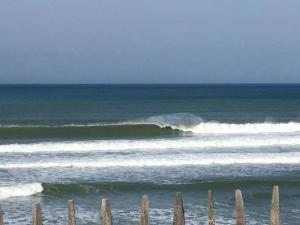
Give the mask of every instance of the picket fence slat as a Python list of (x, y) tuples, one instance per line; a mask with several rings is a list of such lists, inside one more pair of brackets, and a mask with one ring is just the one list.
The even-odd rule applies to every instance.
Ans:
[(213, 195), (211, 190), (208, 190), (208, 225), (216, 225), (215, 214), (214, 204), (213, 199)]
[(102, 199), (101, 207), (102, 213), (102, 219), (103, 225), (112, 225), (112, 220), (111, 209), (111, 205), (109, 200), (107, 199)]
[(35, 225), (40, 225), (44, 224), (42, 222), (42, 214), (41, 207), (40, 203), (37, 203), (33, 205), (32, 210), (32, 224)]
[(69, 200), (68, 203), (68, 225), (76, 225), (75, 210), (75, 205), (73, 200)]
[(3, 225), (4, 223), (3, 214), (3, 212), (0, 206), (0, 225)]
[(245, 210), (243, 200), (242, 194), (241, 190), (236, 190), (235, 193), (236, 209), (235, 207), (236, 211), (236, 225), (244, 225), (246, 224), (245, 217)]
[(174, 211), (173, 220), (173, 225), (184, 225), (185, 223), (184, 210), (183, 206), (182, 197), (180, 192), (177, 192), (176, 194), (176, 198)]
[(271, 207), (270, 214), (270, 225), (280, 225), (280, 209), (279, 192), (279, 188), (278, 186), (274, 186), (273, 188), (272, 197)]
[(140, 225), (149, 225), (149, 199), (147, 195), (145, 195), (142, 197), (141, 210), (141, 214)]

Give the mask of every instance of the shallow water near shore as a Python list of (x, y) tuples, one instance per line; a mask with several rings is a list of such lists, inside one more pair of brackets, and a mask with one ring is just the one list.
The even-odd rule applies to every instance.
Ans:
[(218, 224), (234, 224), (234, 189), (239, 188), (243, 192), (248, 224), (268, 224), (272, 187), (279, 184), (282, 210), (282, 224), (298, 224), (300, 206), (300, 85), (1, 85), (0, 90), (0, 204), (3, 210), (6, 224), (31, 224), (31, 207), (34, 202), (41, 202), (44, 215), (45, 224), (66, 224), (67, 199), (75, 200), (78, 224), (100, 224), (100, 200), (105, 197), (111, 200), (114, 224), (139, 224), (141, 196), (148, 193), (150, 200), (150, 224), (171, 224), (176, 191), (182, 191), (186, 214), (187, 224), (207, 224), (207, 189), (213, 190)]

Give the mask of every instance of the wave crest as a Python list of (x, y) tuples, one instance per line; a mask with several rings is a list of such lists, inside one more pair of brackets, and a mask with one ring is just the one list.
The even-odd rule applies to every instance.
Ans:
[(23, 184), (11, 186), (0, 186), (0, 199), (3, 199), (12, 197), (29, 196), (34, 194), (41, 193), (43, 190), (42, 184), (40, 183), (30, 183), (28, 184)]
[(145, 119), (112, 123), (93, 123), (83, 124), (47, 125), (34, 125), (30, 126), (26, 125), (23, 126), (17, 125), (0, 126), (0, 135), (3, 140), (19, 139), (93, 139), (104, 138), (127, 137), (146, 137), (169, 136), (177, 136), (186, 133), (198, 135), (221, 134), (250, 134), (273, 133), (291, 133), (300, 132), (300, 122), (274, 123), (269, 122), (253, 123), (223, 123), (215, 121), (205, 121), (200, 117), (190, 113), (176, 113), (174, 114), (164, 114), (155, 116), (151, 116)]

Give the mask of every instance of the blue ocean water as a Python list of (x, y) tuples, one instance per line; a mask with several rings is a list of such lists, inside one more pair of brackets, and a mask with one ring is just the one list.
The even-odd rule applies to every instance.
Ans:
[(171, 224), (175, 192), (182, 191), (188, 224), (205, 224), (207, 220), (207, 190), (212, 189), (215, 195), (217, 218), (218, 224), (234, 224), (234, 190), (239, 187), (244, 193), (248, 224), (268, 224), (272, 185), (280, 185), (283, 224), (296, 224), (300, 208), (300, 149), (300, 85), (273, 85), (269, 84), (245, 85), (219, 85), (0, 85), (0, 203), (5, 213), (6, 224), (28, 224), (31, 220), (30, 214), (32, 202), (40, 201), (43, 207), (45, 224), (60, 223), (66, 220), (66, 201), (71, 198), (76, 200), (78, 224), (100, 224), (99, 202), (102, 197), (108, 197), (112, 201), (114, 224), (138, 224), (140, 200), (143, 194), (149, 194), (151, 202), (151, 224)]
[(43, 123), (47, 124), (58, 123), (113, 122), (131, 120), (156, 115), (187, 112), (202, 117), (206, 120), (215, 120), (221, 122), (261, 122), (272, 119), (278, 122), (299, 121), (299, 104), (300, 94), (299, 85), (0, 85), (0, 118), (1, 124), (38, 124)]

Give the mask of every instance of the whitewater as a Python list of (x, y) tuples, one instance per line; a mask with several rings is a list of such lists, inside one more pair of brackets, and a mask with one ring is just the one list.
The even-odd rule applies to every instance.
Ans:
[[(134, 123), (141, 124), (150, 123), (162, 127), (171, 127), (175, 129), (179, 129), (184, 132), (181, 137), (169, 137), (128, 139), (65, 141), (52, 141), (28, 143), (12, 143), (0, 145), (0, 154), (6, 154), (10, 158), (0, 157), (0, 169), (48, 170), (70, 168), (87, 170), (91, 168), (137, 168), (149, 167), (153, 168), (190, 166), (237, 165), (271, 165), (278, 164), (283, 165), (300, 164), (300, 153), (297, 149), (300, 145), (300, 123), (295, 122), (281, 123), (250, 123), (240, 124), (212, 122), (203, 122), (202, 118), (196, 117), (184, 124), (179, 124), (182, 119), (172, 120), (173, 116), (153, 117)], [(29, 183), (22, 185), (0, 186), (0, 198), (6, 198), (20, 196), (29, 196), (43, 191), (41, 183)], [(73, 124), (62, 126), (78, 126)], [(36, 182), (29, 178), (28, 182)], [(102, 124), (92, 126), (107, 126)], [(126, 122), (127, 125), (134, 122)]]
[(258, 147), (281, 146), (300, 146), (300, 138), (298, 135), (290, 137), (274, 136), (268, 137), (264, 137), (260, 136), (247, 137), (230, 137), (206, 138), (209, 140), (204, 140), (198, 137), (190, 138), (166, 139), (126, 140), (122, 140), (114, 141), (116, 140), (86, 141), (62, 142), (48, 142), (24, 144), (6, 144), (0, 145), (0, 153), (20, 153), (59, 152), (71, 152), (75, 153), (90, 152), (96, 152), (103, 151), (101, 152), (118, 151), (131, 151), (135, 150), (144, 151), (158, 150), (179, 149), (188, 151), (190, 149), (223, 148), (241, 148), (246, 147), (253, 148)]
[[(193, 149), (220, 148), (237, 148), (250, 147), (248, 148), (275, 146), (296, 146), (300, 145), (300, 123), (295, 122), (281, 123), (257, 123), (235, 124), (212, 122), (202, 122), (193, 126), (182, 125), (162, 124), (162, 120), (153, 125), (164, 127), (170, 126), (174, 129), (178, 129), (185, 132), (182, 137), (172, 138), (173, 137), (139, 139), (99, 140), (75, 141), (63, 141), (31, 143), (12, 143), (0, 145), (0, 153), (28, 153), (51, 152), (76, 152), (119, 151), (127, 151), (138, 150), (142, 151), (153, 150), (184, 149), (184, 150)], [(153, 121), (153, 119), (147, 119), (140, 124), (145, 124), (148, 120)]]
[(39, 193), (43, 191), (43, 188), (41, 183), (30, 183), (28, 184), (22, 184), (10, 186), (0, 186), (0, 200), (3, 199), (13, 197), (17, 197), (28, 196)]

